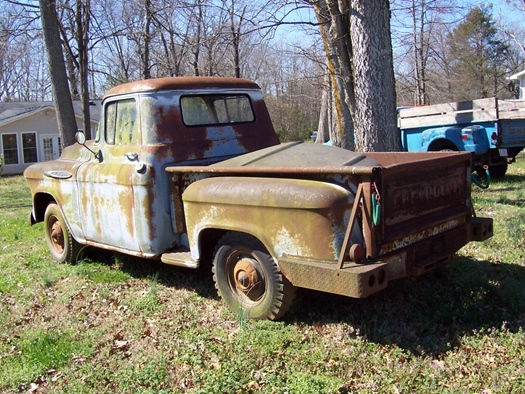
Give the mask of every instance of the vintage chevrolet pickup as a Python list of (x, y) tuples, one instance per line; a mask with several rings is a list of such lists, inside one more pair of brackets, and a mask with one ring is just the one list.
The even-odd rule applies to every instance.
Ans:
[(193, 268), (210, 261), (217, 292), (232, 310), (249, 318), (280, 318), (292, 304), (297, 286), (354, 297), (365, 297), (384, 289), (390, 281), (423, 273), (452, 259), (455, 252), (470, 241), (482, 241), (492, 236), (492, 219), (475, 217), (471, 197), (471, 153), (375, 153), (361, 154), (334, 147), (300, 142), (279, 144), (259, 87), (253, 82), (241, 79), (185, 77), (156, 79), (128, 83), (111, 89), (103, 99), (102, 117), (95, 140), (86, 142), (82, 133), (77, 134), (77, 144), (65, 148), (58, 160), (31, 165), (24, 173), (32, 193), (31, 223), (43, 222), (47, 242), (53, 258), (60, 262), (76, 262), (82, 244)]

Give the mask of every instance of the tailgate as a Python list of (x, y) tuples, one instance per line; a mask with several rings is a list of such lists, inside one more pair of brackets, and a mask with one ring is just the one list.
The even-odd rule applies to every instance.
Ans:
[(502, 100), (498, 99), (498, 114), (500, 122), (500, 133), (501, 147), (521, 147), (525, 146), (525, 100)]
[(380, 230), (376, 240), (377, 254), (382, 255), (415, 244), (426, 239), (438, 236), (468, 223), (472, 215), (470, 196), (471, 168), (471, 153), (445, 153), (384, 154), (385, 158), (369, 155), (382, 164), (381, 178), (375, 187), (380, 193), (381, 219), (377, 226)]
[[(501, 132), (501, 147), (504, 148), (517, 147), (521, 147), (525, 146), (525, 119), (515, 119), (513, 120), (500, 120)], [(525, 116), (525, 113), (522, 115)]]

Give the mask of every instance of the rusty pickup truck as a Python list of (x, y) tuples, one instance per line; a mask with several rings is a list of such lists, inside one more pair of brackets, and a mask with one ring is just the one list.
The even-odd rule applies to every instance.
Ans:
[(471, 196), (471, 153), (360, 153), (306, 142), (280, 143), (274, 131), (260, 88), (253, 82), (241, 79), (197, 77), (180, 77), (147, 80), (120, 85), (110, 90), (103, 99), (101, 120), (95, 140), (86, 141), (82, 133), (77, 134), (77, 144), (65, 148), (59, 159), (32, 165), (24, 173), (32, 193), (31, 223), (44, 222), (45, 235), (52, 257), (59, 262), (75, 262), (84, 246), (102, 248), (195, 269), (209, 261), (218, 293), (231, 310), (248, 318), (276, 319), (282, 316), (293, 302), (296, 286), (360, 298), (385, 289), (391, 280), (422, 274), (452, 259), (456, 251), (471, 241), (482, 241), (492, 236), (492, 219), (475, 217)]

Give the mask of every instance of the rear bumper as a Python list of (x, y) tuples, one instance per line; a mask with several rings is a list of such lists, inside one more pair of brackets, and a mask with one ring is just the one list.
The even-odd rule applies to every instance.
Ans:
[(475, 217), (471, 219), (471, 226), (470, 228), (471, 232), (470, 241), (483, 241), (493, 236), (493, 218), (483, 218)]
[(382, 256), (378, 259), (360, 264), (347, 261), (339, 270), (337, 262), (310, 260), (287, 256), (279, 259), (279, 265), (284, 275), (296, 286), (357, 298), (364, 298), (386, 288), (389, 281), (422, 274), (444, 264), (452, 259), (459, 249), (471, 241), (482, 241), (492, 237), (492, 218), (472, 218), (470, 223), (457, 227), (439, 235), (425, 239), (388, 255)]

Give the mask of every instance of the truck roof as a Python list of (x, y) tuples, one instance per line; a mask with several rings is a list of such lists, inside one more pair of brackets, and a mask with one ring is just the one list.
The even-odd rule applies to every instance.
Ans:
[(163, 91), (164, 90), (211, 89), (215, 88), (220, 89), (261, 89), (258, 85), (250, 80), (238, 78), (216, 77), (202, 77), (190, 76), (188, 77), (170, 77), (151, 79), (125, 83), (117, 86), (111, 89), (105, 94), (104, 98), (112, 96), (130, 93)]

